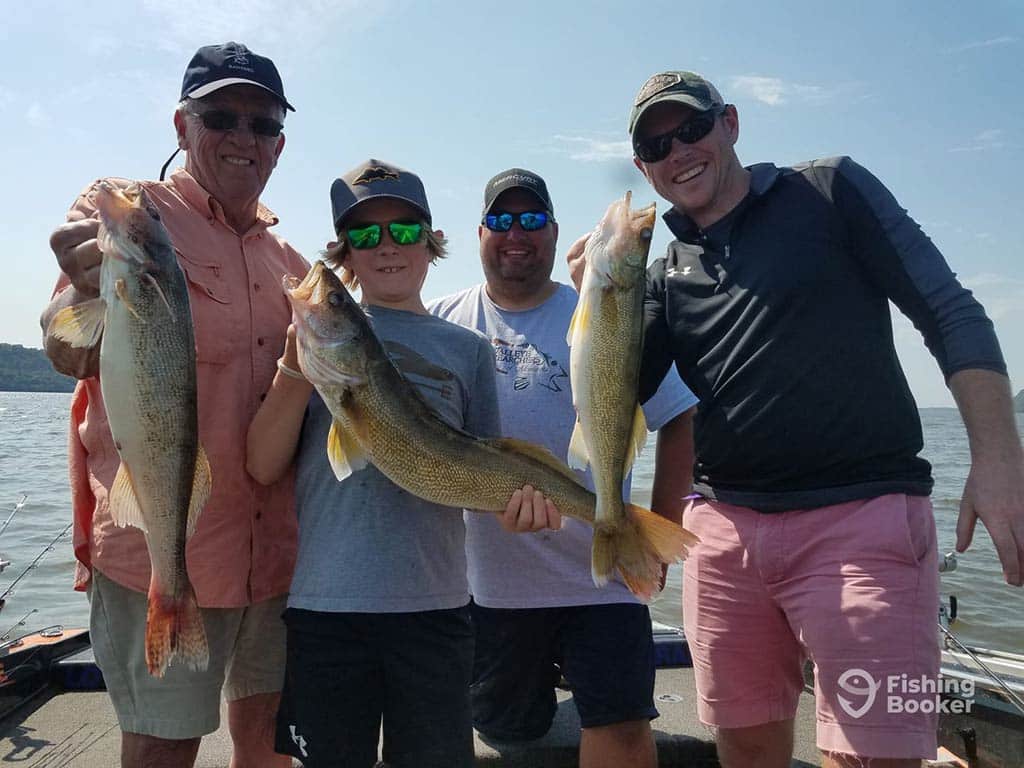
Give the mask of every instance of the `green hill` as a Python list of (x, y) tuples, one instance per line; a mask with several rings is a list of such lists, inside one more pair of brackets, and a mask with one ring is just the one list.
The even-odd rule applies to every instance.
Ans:
[(76, 383), (75, 379), (56, 372), (42, 350), (15, 345), (0, 343), (0, 391), (41, 392), (72, 392)]
[(1019, 391), (1014, 399), (1014, 410), (1020, 413), (1024, 413), (1024, 390)]

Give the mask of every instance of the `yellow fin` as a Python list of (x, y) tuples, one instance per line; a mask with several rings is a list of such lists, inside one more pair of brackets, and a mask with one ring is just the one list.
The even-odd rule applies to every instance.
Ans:
[(635, 414), (630, 442), (624, 462), (624, 475), (628, 475), (631, 470), (636, 457), (641, 453), (645, 445), (648, 433), (645, 416), (641, 407), (637, 405)]
[(106, 303), (100, 297), (61, 309), (51, 320), (48, 330), (48, 334), (76, 348), (92, 348), (99, 342), (104, 328)]
[(334, 420), (329, 432), (327, 449), (329, 462), (338, 480), (343, 480), (354, 472), (364, 468), (367, 463), (367, 456), (364, 450), (350, 430), (349, 430), (337, 420)]
[(122, 462), (119, 466), (114, 482), (109, 494), (108, 503), (111, 516), (118, 527), (134, 526), (145, 532), (146, 528), (133, 484), (130, 472), (126, 465)]
[(207, 455), (201, 444), (199, 444), (196, 457), (193, 483), (186, 529), (186, 537), (190, 537), (194, 533), (198, 518), (204, 507), (210, 495), (212, 486), (212, 475)]
[(507, 449), (527, 456), (542, 463), (552, 469), (578, 482), (578, 479), (569, 467), (545, 448), (527, 441), (511, 438), (501, 438), (497, 439), (480, 441), (502, 449)]
[(118, 278), (114, 283), (114, 291), (116, 295), (125, 306), (125, 307), (134, 318), (140, 322), (144, 322), (133, 305), (128, 294), (126, 281), (122, 278)]
[(573, 469), (581, 471), (585, 471), (590, 463), (590, 458), (582, 427), (581, 421), (577, 417), (569, 445), (567, 461), (569, 466)]
[(630, 518), (637, 526), (643, 538), (651, 548), (660, 562), (667, 564), (681, 562), (689, 554), (689, 549), (699, 543), (701, 539), (680, 525), (645, 508), (627, 503), (626, 508)]
[(567, 344), (571, 347), (573, 343), (573, 339), (577, 329), (582, 333), (586, 332), (589, 328), (590, 323), (591, 309), (590, 302), (587, 297), (588, 293), (581, 293), (569, 325), (566, 338)]

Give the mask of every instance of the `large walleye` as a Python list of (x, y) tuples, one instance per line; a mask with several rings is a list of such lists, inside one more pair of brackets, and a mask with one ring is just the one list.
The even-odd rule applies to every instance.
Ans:
[(208, 648), (202, 619), (186, 569), (185, 546), (211, 490), (210, 466), (198, 439), (195, 346), (187, 286), (168, 235), (157, 212), (140, 186), (121, 190), (101, 182), (95, 199), (102, 223), (100, 241), (103, 252), (99, 298), (64, 309), (54, 317), (50, 326), (55, 336), (77, 347), (94, 346), (102, 335), (100, 358), (100, 383), (111, 431), (121, 462), (108, 498), (111, 515), (118, 526), (134, 525), (144, 531), (151, 563), (146, 632), (146, 662), (150, 673), (161, 678), (171, 659), (176, 657), (193, 669), (207, 668)]
[[(623, 483), (646, 440), (647, 430), (644, 415), (638, 404), (639, 365), (643, 339), (642, 313), (647, 258), (655, 219), (654, 204), (638, 210), (630, 210), (631, 195), (628, 191), (623, 199), (613, 202), (587, 243), (585, 250), (586, 266), (577, 306), (566, 338), (570, 346), (570, 378), (577, 419), (568, 452), (568, 466), (582, 471), (591, 466), (596, 496), (596, 509), (592, 550), (592, 574), (595, 584), (605, 584), (618, 561), (636, 559), (646, 546), (637, 531), (623, 497)], [(688, 546), (698, 541), (690, 532), (680, 529)]]
[[(503, 511), (513, 491), (529, 484), (542, 491), (565, 514), (591, 524), (594, 520), (595, 496), (579, 483), (572, 471), (546, 450), (526, 442), (509, 439), (481, 439), (446, 425), (429, 407), (391, 361), (360, 308), (334, 273), (318, 261), (302, 281), (292, 276), (284, 280), (295, 313), (300, 367), (316, 387), (335, 420), (328, 436), (328, 456), (339, 480), (370, 462), (400, 487), (417, 496), (444, 505), (482, 511)], [(691, 539), (680, 527), (647, 510), (631, 505), (625, 513), (640, 546), (624, 549), (613, 563), (632, 592), (649, 599), (659, 588), (661, 564), (681, 560)]]

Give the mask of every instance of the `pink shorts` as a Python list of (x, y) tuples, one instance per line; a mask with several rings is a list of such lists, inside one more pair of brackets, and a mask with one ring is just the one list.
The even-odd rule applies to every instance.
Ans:
[(700, 720), (715, 727), (738, 728), (794, 718), (804, 682), (802, 668), (806, 658), (814, 665), (818, 746), (821, 750), (870, 757), (935, 759), (936, 748), (935, 694), (940, 656), (937, 626), (938, 592), (937, 542), (930, 499), (895, 494), (815, 509), (769, 514), (704, 499), (694, 501), (684, 514), (684, 526), (701, 537), (701, 544), (692, 550), (683, 570), (683, 620), (694, 661)]

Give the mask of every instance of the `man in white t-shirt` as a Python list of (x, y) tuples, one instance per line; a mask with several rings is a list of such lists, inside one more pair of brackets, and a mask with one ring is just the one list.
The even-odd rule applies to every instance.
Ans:
[[(582, 723), (580, 768), (623, 766), (655, 768), (658, 760), (649, 721), (658, 715), (653, 703), (654, 653), (649, 611), (618, 580), (598, 589), (591, 580), (591, 527), (566, 517), (563, 529), (516, 533), (536, 527), (528, 500), (518, 510), (519, 517), (466, 514), (467, 557), (476, 643), (472, 691), (474, 726), (484, 735), (503, 742), (538, 738), (549, 730), (556, 708), (555, 685), (563, 675), (572, 690)], [(569, 351), (565, 336), (578, 297), (573, 287), (551, 280), (558, 230), (545, 180), (530, 171), (514, 168), (495, 175), (485, 187), (482, 223), (479, 228), (480, 252), (486, 282), (429, 304), (430, 312), (488, 335), (494, 349), (502, 435), (536, 442), (564, 460), (575, 420), (569, 376)], [(692, 479), (692, 411), (697, 399), (674, 373), (643, 407), (649, 428), (659, 432), (651, 507), (656, 512), (679, 523)]]

